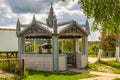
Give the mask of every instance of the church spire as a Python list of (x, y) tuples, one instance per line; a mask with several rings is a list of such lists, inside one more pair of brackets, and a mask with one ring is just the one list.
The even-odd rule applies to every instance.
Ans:
[(51, 3), (50, 11), (48, 17), (48, 19), (46, 19), (47, 24), (49, 27), (53, 27), (53, 21), (56, 20), (56, 16), (55, 16), (53, 8), (53, 3)]

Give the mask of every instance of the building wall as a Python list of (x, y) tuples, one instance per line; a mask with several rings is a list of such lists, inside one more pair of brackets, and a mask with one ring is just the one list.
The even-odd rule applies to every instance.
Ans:
[(80, 62), (81, 64), (80, 60), (80, 56), (81, 58), (80, 54), (76, 54), (76, 64), (77, 68), (80, 68)]
[(18, 51), (18, 39), (16, 35), (16, 31), (11, 29), (10, 30), (6, 29), (0, 29), (0, 51), (4, 51), (2, 52), (7, 51)]
[[(25, 68), (28, 69), (36, 70), (41, 71), (53, 71), (53, 58), (52, 54), (24, 54), (20, 55), (23, 56), (21, 57), (25, 59)], [(66, 68), (67, 65), (67, 61), (66, 63), (67, 60), (67, 57), (63, 55), (59, 55), (59, 71), (60, 71), (66, 70), (67, 66)]]
[(36, 57), (38, 56), (34, 57), (36, 56), (32, 57), (23, 57), (25, 60), (25, 68), (28, 69), (36, 70), (45, 71), (52, 71), (53, 69), (53, 67), (52, 64), (53, 66), (52, 61), (52, 56), (42, 56)]
[(80, 53), (82, 54), (77, 54), (76, 57), (77, 62), (76, 65), (77, 63), (77, 68), (85, 68), (87, 65), (88, 61), (87, 54), (84, 54)]
[(87, 61), (88, 63), (87, 59), (87, 55), (82, 55), (81, 58), (81, 68), (85, 68), (87, 65)]
[(67, 57), (65, 56), (59, 56), (59, 71), (61, 71), (66, 70), (67, 64), (67, 63), (66, 60), (67, 62)]

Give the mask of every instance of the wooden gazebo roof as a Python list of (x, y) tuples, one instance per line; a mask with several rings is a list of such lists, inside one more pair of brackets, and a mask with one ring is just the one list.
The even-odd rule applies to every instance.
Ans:
[[(54, 27), (53, 22), (55, 19), (55, 21), (57, 20), (55, 16), (54, 17), (54, 12), (52, 6), (50, 9), (50, 12), (48, 16), (47, 22), (45, 23), (38, 21), (35, 19), (35, 16), (33, 16), (33, 19), (31, 23), (27, 25), (20, 24), (19, 20), (17, 21), (17, 25), (16, 32), (18, 37), (25, 36), (27, 38), (52, 38), (52, 35), (54, 35)], [(88, 36), (88, 35), (90, 31), (88, 22), (86, 19), (86, 24), (82, 25), (78, 24), (76, 21), (72, 20), (73, 21), (65, 22), (60, 24), (56, 24), (57, 30), (57, 34), (59, 38), (80, 38), (82, 36)], [(51, 27), (52, 25), (53, 27)]]

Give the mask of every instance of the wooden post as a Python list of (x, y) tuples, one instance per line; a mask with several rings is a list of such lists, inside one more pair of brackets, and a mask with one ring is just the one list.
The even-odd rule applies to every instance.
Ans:
[[(51, 40), (49, 39), (47, 39), (47, 45), (51, 45)], [(51, 48), (47, 49), (47, 53), (51, 53), (51, 49), (49, 49)]]
[(74, 40), (73, 38), (74, 49), (74, 53), (72, 59), (72, 64), (75, 65), (76, 65), (76, 55), (78, 54), (75, 54), (79, 52), (78, 45), (78, 39), (76, 37)]
[(22, 64), (21, 67), (21, 76), (24, 76), (25, 67), (24, 66), (24, 59), (21, 59)]
[(86, 53), (85, 52), (85, 38), (86, 37), (82, 36), (82, 54)]
[(7, 60), (8, 64), (8, 71), (10, 71), (10, 60), (9, 59)]
[[(19, 37), (18, 40), (18, 58), (22, 59), (21, 58), (21, 54), (25, 53), (25, 48), (24, 43), (25, 39), (24, 41), (25, 37), (24, 36), (23, 37)], [(19, 62), (19, 67), (21, 67), (21, 59)]]
[(58, 36), (54, 36), (56, 35), (52, 36), (52, 43), (53, 55), (53, 71), (58, 71), (58, 65), (59, 67), (58, 62), (59, 58), (58, 49)]
[(83, 36), (82, 39), (82, 52), (83, 54), (87, 54), (88, 50), (88, 38), (85, 36)]
[(78, 47), (79, 43), (78, 45), (78, 39), (74, 39), (73, 41), (74, 45), (74, 53), (78, 53), (79, 51), (79, 45)]

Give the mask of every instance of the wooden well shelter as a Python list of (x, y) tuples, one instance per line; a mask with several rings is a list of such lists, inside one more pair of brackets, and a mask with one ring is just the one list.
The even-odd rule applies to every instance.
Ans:
[[(56, 17), (54, 13), (53, 7), (52, 4), (50, 10), (47, 20), (46, 18), (46, 23), (44, 23), (40, 21), (36, 20), (35, 16), (34, 14), (33, 19), (31, 23), (27, 25), (20, 24), (20, 22), (18, 18), (16, 29), (16, 33), (18, 38), (18, 57), (20, 58), (24, 58), (25, 60), (25, 67), (29, 69), (45, 71), (61, 71), (68, 70), (69, 67), (68, 64), (71, 61), (69, 60), (74, 60), (73, 62), (77, 69), (85, 68), (87, 66), (88, 62), (88, 50), (87, 52), (88, 44), (88, 36), (90, 32), (88, 20), (85, 21), (87, 22), (83, 25), (81, 25), (75, 21), (74, 20), (66, 22), (60, 23), (62, 24), (57, 23), (57, 21)], [(49, 47), (47, 51), (47, 54), (37, 53), (39, 54), (25, 53), (25, 39), (43, 39), (47, 40), (47, 44), (52, 46), (52, 52)], [(75, 59), (68, 59), (71, 57), (69, 57), (70, 55), (69, 54), (59, 53), (58, 44), (59, 46), (58, 41), (61, 39), (73, 39), (74, 47), (74, 51), (75, 52), (71, 53), (75, 55), (71, 58), (75, 57)], [(82, 52), (79, 52), (78, 45), (78, 40), (81, 39), (82, 39)], [(24, 27), (24, 29), (21, 28)]]

